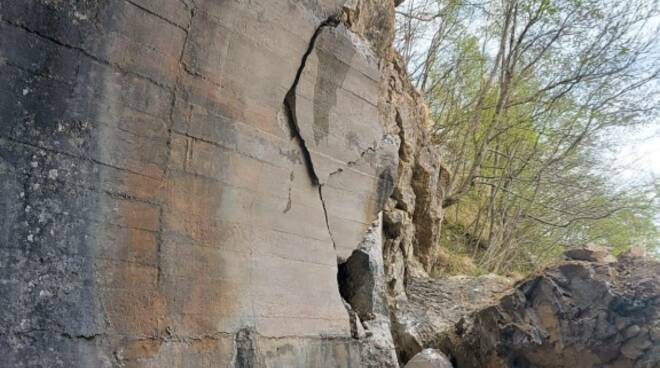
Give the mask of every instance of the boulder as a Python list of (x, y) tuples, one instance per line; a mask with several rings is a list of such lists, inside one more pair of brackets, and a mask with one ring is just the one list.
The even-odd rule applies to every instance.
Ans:
[(453, 366), (449, 360), (441, 351), (434, 349), (425, 349), (417, 354), (406, 364), (404, 368), (453, 368)]
[(551, 267), (519, 283), (512, 292), (498, 302), (462, 319), (439, 345), (452, 356), (458, 368), (488, 367), (493, 368), (518, 367), (557, 368), (592, 367), (612, 368), (616, 367), (649, 368), (660, 367), (660, 341), (657, 336), (660, 325), (660, 262), (650, 259), (622, 256), (612, 264), (603, 256), (600, 262), (591, 261), (595, 257), (593, 253), (572, 253), (590, 261), (572, 261)]

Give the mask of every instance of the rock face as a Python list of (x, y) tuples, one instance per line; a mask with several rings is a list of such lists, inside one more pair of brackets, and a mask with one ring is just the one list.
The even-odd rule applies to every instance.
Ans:
[[(398, 367), (428, 346), (444, 347), (462, 367), (556, 366), (658, 367), (658, 265), (627, 258), (612, 264), (573, 262), (553, 269), (519, 286), (516, 292), (451, 328), (454, 322), (500, 293), (506, 282), (494, 278), (429, 280), (428, 276), (437, 263), (447, 174), (427, 133), (429, 121), (424, 103), (408, 79), (403, 64), (392, 48), (395, 0), (0, 0), (0, 149), (0, 366), (27, 367)], [(602, 260), (598, 252), (574, 253), (573, 259)], [(437, 356), (424, 352), (410, 363), (426, 364)]]
[[(362, 341), (351, 336), (351, 318), (341, 299), (337, 279), (337, 260), (346, 261), (360, 245), (396, 186), (401, 136), (409, 147), (413, 133), (396, 121), (395, 111), (418, 111), (419, 97), (412, 98), (402, 109), (391, 98), (411, 92), (394, 85), (406, 72), (393, 68), (394, 1), (288, 0), (221, 1), (213, 0), (32, 0), (18, 1), (0, 0), (0, 169), (0, 355), (6, 366), (91, 367), (295, 367), (318, 366), (354, 367), (360, 365)], [(382, 331), (378, 346), (392, 353), (387, 313), (382, 309), (374, 320), (364, 320), (367, 332)]]
[(407, 299), (398, 302), (394, 315), (393, 331), (397, 341), (399, 357), (404, 361), (410, 359), (426, 347), (433, 346), (446, 335), (450, 333), (455, 325), (464, 317), (493, 304), (501, 297), (511, 289), (512, 281), (504, 277), (493, 275), (486, 275), (478, 277), (455, 276), (432, 279), (409, 278), (406, 290)]
[(390, 309), (387, 303), (382, 250), (382, 218), (379, 218), (373, 225), (362, 243), (352, 254), (347, 261), (339, 266), (338, 278), (341, 295), (349, 304), (355, 314), (354, 331), (363, 331), (363, 337), (359, 332), (357, 337), (363, 339), (361, 367), (390, 368), (399, 366), (390, 323)]
[(611, 367), (660, 368), (660, 263), (647, 259), (622, 256), (615, 263), (572, 261), (550, 268), (519, 284), (511, 294), (501, 299), (499, 303), (484, 309), (458, 323), (453, 334), (442, 342), (443, 350), (451, 354), (458, 368), (497, 367), (567, 367)]
[(396, 55), (386, 67), (385, 78), (389, 86), (382, 110), (387, 117), (386, 121), (396, 121), (400, 141), (398, 175), (391, 198), (386, 203), (384, 213), (384, 224), (385, 234), (384, 253), (389, 295), (395, 300), (405, 298), (405, 284), (407, 276), (427, 277), (435, 265), (439, 255), (438, 245), (443, 213), (441, 205), (445, 195), (444, 190), (448, 181), (448, 171), (441, 165), (439, 153), (433, 149), (427, 131), (429, 124), (426, 107), (421, 97), (413, 87), (406, 76), (403, 64)]

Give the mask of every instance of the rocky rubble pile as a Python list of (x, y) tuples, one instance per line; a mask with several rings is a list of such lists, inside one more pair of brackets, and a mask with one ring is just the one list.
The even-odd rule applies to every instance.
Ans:
[(564, 263), (551, 267), (519, 283), (512, 292), (501, 299), (497, 304), (487, 307), (457, 323), (452, 332), (436, 344), (449, 355), (457, 368), (551, 367), (660, 368), (660, 263), (655, 260), (624, 255), (615, 260), (598, 255), (594, 249), (567, 253), (569, 260)]

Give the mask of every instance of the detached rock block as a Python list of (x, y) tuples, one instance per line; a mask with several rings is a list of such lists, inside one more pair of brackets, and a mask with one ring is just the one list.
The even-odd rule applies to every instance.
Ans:
[(416, 355), (406, 364), (404, 368), (453, 368), (453, 366), (449, 360), (441, 351), (434, 349), (425, 349)]

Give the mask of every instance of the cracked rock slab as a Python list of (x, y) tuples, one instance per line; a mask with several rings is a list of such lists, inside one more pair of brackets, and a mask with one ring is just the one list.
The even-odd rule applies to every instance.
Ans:
[(320, 186), (319, 194), (324, 207), (328, 229), (340, 259), (346, 259), (361, 241), (369, 226), (391, 193), (398, 163), (398, 138), (387, 136), (381, 123), (377, 106), (380, 93), (380, 74), (376, 57), (367, 44), (340, 24), (329, 23), (319, 30), (303, 63), (303, 67), (289, 103), (297, 131), (307, 153), (311, 171)]
[(371, 147), (375, 147), (384, 133), (379, 120), (377, 105), (380, 75), (375, 58), (367, 46), (363, 44), (342, 25), (322, 28), (315, 41), (314, 47), (306, 61), (295, 94), (295, 114), (300, 134), (310, 154), (315, 173), (320, 184), (325, 184), (331, 174), (357, 160)]

